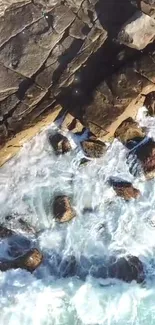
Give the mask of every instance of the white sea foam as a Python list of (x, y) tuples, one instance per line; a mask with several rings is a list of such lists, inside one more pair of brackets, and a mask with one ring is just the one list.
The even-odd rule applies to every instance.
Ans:
[[(144, 181), (144, 178), (133, 177), (129, 171), (129, 166), (126, 161), (127, 150), (116, 140), (110, 145), (105, 156), (100, 159), (91, 161), (88, 165), (79, 167), (79, 162), (83, 154), (77, 145), (79, 138), (72, 137), (73, 151), (62, 156), (55, 156), (47, 138), (47, 133), (56, 131), (57, 127), (52, 125), (49, 129), (41, 133), (23, 147), (19, 155), (0, 169), (0, 202), (1, 220), (3, 221), (6, 216), (14, 213), (19, 215), (33, 225), (40, 232), (37, 244), (44, 253), (53, 250), (64, 255), (72, 253), (78, 258), (81, 254), (87, 257), (96, 255), (100, 257), (119, 256), (130, 254), (138, 256), (144, 263), (147, 274), (146, 284), (142, 286), (134, 282), (129, 284), (116, 280), (96, 280), (89, 277), (84, 283), (75, 277), (67, 279), (56, 279), (46, 272), (46, 266), (41, 267), (34, 275), (22, 270), (13, 270), (0, 274), (0, 325), (92, 325), (102, 324), (107, 325), (155, 325), (155, 308), (154, 304), (155, 294), (155, 203), (155, 180)], [(77, 215), (70, 223), (61, 225), (55, 223), (52, 213), (52, 199), (56, 193), (64, 193), (72, 197), (72, 202)], [(141, 195), (138, 199), (127, 202), (116, 196), (113, 190), (107, 185), (107, 181), (110, 176), (118, 176), (132, 182), (134, 186), (140, 190)], [(147, 117), (143, 107), (137, 117), (139, 124), (147, 128), (148, 135), (155, 138), (155, 118)], [(3, 242), (0, 247), (0, 255), (4, 255), (7, 249), (7, 243)], [(89, 208), (93, 211), (87, 210), (83, 213), (84, 208)]]

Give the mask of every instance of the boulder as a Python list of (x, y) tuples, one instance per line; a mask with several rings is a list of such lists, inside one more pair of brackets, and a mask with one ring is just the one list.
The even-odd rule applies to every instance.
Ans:
[(56, 197), (55, 198), (53, 204), (53, 212), (55, 220), (61, 223), (67, 222), (74, 218), (75, 217), (75, 213), (71, 205), (69, 197), (68, 197), (65, 195), (60, 195)]
[(148, 110), (148, 114), (151, 116), (155, 116), (155, 91), (153, 91), (149, 93), (145, 96), (144, 105), (147, 109)]
[(16, 269), (18, 268), (25, 269), (30, 272), (33, 272), (41, 263), (43, 259), (43, 255), (36, 249), (35, 248), (30, 250), (23, 255), (19, 257), (12, 260), (8, 259), (5, 259), (1, 258), (0, 261), (0, 270), (2, 271), (6, 271), (12, 269)]
[(123, 198), (127, 201), (133, 198), (137, 198), (140, 194), (140, 191), (137, 189), (133, 187), (132, 183), (129, 182), (122, 179), (112, 178), (112, 176), (109, 180), (110, 185), (112, 186), (117, 195)]
[(125, 145), (131, 140), (138, 139), (136, 138), (143, 140), (145, 136), (145, 134), (142, 128), (138, 126), (138, 124), (130, 117), (128, 118), (122, 122), (116, 130), (114, 134), (114, 137), (118, 139), (120, 141)]
[(134, 256), (127, 256), (126, 258), (124, 257), (120, 258), (114, 263), (108, 267), (108, 276), (112, 278), (116, 278), (122, 280), (126, 282), (130, 282), (134, 280), (140, 283), (144, 281), (145, 277), (143, 266), (142, 262), (140, 261), (138, 257)]
[(49, 141), (54, 150), (56, 155), (63, 154), (68, 152), (72, 149), (69, 141), (68, 138), (59, 133), (52, 135), (49, 136)]
[(154, 176), (155, 168), (155, 142), (151, 139), (150, 138), (148, 142), (147, 140), (147, 143), (140, 147), (136, 152), (136, 156), (141, 163), (143, 169), (146, 176), (150, 177)]
[(84, 140), (86, 141), (82, 141), (81, 144), (82, 150), (83, 150), (85, 155), (90, 158), (100, 158), (106, 151), (106, 146), (102, 141), (96, 140)]
[(124, 44), (130, 47), (135, 49), (140, 50), (144, 49), (148, 44), (154, 41), (155, 37), (155, 23), (154, 19), (147, 15), (139, 11), (137, 11), (129, 21), (124, 24), (118, 36), (120, 43)]
[(2, 225), (0, 225), (0, 239), (1, 239), (12, 236), (14, 234), (14, 230), (13, 232), (11, 229), (9, 229)]

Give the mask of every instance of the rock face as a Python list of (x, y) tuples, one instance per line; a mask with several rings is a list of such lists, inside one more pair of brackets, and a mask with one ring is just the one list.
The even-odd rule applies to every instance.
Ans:
[(22, 256), (19, 257), (12, 260), (0, 259), (0, 270), (2, 271), (6, 271), (10, 269), (16, 269), (18, 268), (25, 269), (30, 272), (32, 272), (41, 264), (43, 257), (41, 253), (36, 249), (32, 249), (30, 250)]
[(61, 195), (56, 197), (55, 198), (53, 204), (53, 211), (54, 217), (57, 221), (61, 223), (70, 221), (72, 219), (75, 217), (75, 213), (71, 205), (70, 200), (67, 196), (63, 195)]
[(112, 187), (113, 185), (113, 188), (117, 195), (123, 198), (127, 201), (133, 198), (135, 198), (135, 199), (140, 195), (140, 191), (137, 189), (133, 187), (132, 183), (126, 181), (121, 179), (111, 178), (110, 178), (109, 182)]
[(71, 146), (69, 141), (66, 137), (59, 133), (58, 133), (54, 135), (50, 135), (49, 137), (49, 141), (52, 146), (54, 150), (57, 155), (66, 153), (67, 152), (71, 150)]
[(114, 134), (115, 138), (116, 138), (124, 144), (127, 145), (129, 141), (139, 138), (137, 139), (144, 139), (145, 135), (144, 131), (138, 125), (132, 118), (127, 118), (129, 119), (124, 120), (117, 129)]
[(106, 149), (106, 145), (102, 142), (98, 140), (86, 140), (82, 142), (81, 141), (81, 146), (86, 156), (90, 158), (99, 158), (105, 153)]
[[(130, 103), (142, 93), (145, 87), (155, 82), (155, 59), (154, 55), (155, 47), (154, 42), (148, 49), (147, 47), (154, 39), (154, 3), (146, 0), (126, 0), (122, 1), (114, 0), (77, 1), (73, 0), (59, 1), (50, 1), (8, 0), (0, 4), (0, 66), (1, 72), (0, 95), (0, 145), (4, 144), (7, 139), (13, 136), (22, 129), (35, 123), (38, 118), (42, 119), (42, 114), (53, 111), (55, 102), (61, 104), (65, 113), (70, 111), (76, 119), (80, 120), (84, 126), (89, 128), (92, 133), (98, 137), (103, 137), (108, 133), (108, 128), (126, 109)], [(73, 132), (79, 132), (79, 122), (75, 120), (75, 126), (71, 125)], [(145, 48), (144, 52), (140, 51)]]

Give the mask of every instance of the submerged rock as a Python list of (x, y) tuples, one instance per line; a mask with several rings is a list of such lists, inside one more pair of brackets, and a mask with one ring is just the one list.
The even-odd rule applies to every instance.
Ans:
[(140, 191), (137, 189), (133, 187), (132, 183), (129, 182), (122, 179), (112, 178), (112, 176), (109, 180), (109, 183), (113, 188), (118, 196), (122, 197), (127, 201), (131, 199), (132, 198), (136, 198), (140, 195)]
[(116, 130), (114, 134), (115, 139), (116, 138), (125, 145), (128, 145), (128, 142), (132, 140), (137, 139), (137, 138), (143, 140), (145, 136), (145, 133), (141, 127), (139, 127), (137, 123), (130, 117), (128, 118), (122, 122)]
[(90, 158), (99, 158), (105, 153), (106, 149), (106, 145), (101, 141), (97, 140), (92, 140), (93, 139), (89, 140), (84, 140), (86, 141), (81, 142), (81, 146), (86, 156)]
[(55, 197), (53, 204), (53, 213), (56, 220), (62, 223), (64, 222), (68, 222), (69, 221), (75, 217), (75, 213), (71, 205), (70, 200), (66, 195), (62, 195)]
[(0, 259), (0, 270), (2, 271), (6, 271), (10, 269), (16, 269), (18, 268), (25, 269), (30, 272), (33, 272), (41, 263), (43, 259), (43, 256), (41, 252), (40, 253), (36, 248), (30, 250), (23, 255), (19, 257), (12, 260), (8, 259)]
[(71, 150), (71, 148), (72, 150), (71, 145), (68, 139), (68, 138), (59, 133), (52, 135), (49, 136), (49, 141), (52, 146), (54, 150), (57, 155), (66, 153), (67, 152)]

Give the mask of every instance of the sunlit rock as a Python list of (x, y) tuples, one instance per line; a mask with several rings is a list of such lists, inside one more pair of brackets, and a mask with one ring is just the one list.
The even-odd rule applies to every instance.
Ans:
[(131, 198), (135, 198), (135, 199), (140, 195), (140, 191), (137, 189), (133, 187), (132, 183), (129, 182), (122, 179), (112, 178), (112, 176), (109, 180), (110, 185), (112, 186), (117, 195), (123, 198), (127, 201), (131, 199)]
[(74, 117), (69, 113), (67, 113), (61, 125), (61, 129), (64, 130), (68, 130), (74, 133), (76, 133), (80, 134), (85, 130), (84, 126), (78, 119)]
[(30, 272), (33, 272), (41, 263), (43, 259), (43, 255), (36, 249), (32, 249), (28, 251), (28, 252), (21, 256), (12, 260), (8, 259), (0, 259), (0, 270), (2, 271), (6, 271), (10, 269), (16, 269), (18, 268), (25, 269)]
[(53, 213), (56, 220), (62, 223), (64, 222), (68, 222), (69, 221), (75, 217), (75, 213), (71, 205), (70, 200), (66, 195), (62, 195), (55, 197), (53, 204)]
[(102, 141), (96, 140), (86, 140), (82, 142), (81, 141), (81, 146), (84, 152), (84, 153), (87, 157), (94, 158), (100, 158), (106, 151), (106, 146)]
[(118, 139), (120, 141), (125, 145), (129, 142), (127, 141), (133, 140), (139, 138), (137, 139), (142, 139), (145, 137), (145, 133), (141, 127), (139, 127), (137, 123), (130, 117), (128, 118), (122, 122), (116, 130), (114, 134), (114, 137)]

